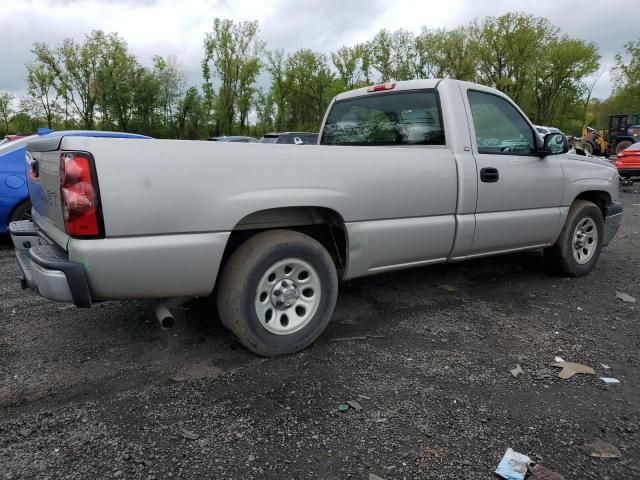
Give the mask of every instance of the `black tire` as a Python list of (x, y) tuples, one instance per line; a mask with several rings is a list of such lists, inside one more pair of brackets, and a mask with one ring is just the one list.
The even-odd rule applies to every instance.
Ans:
[(583, 151), (587, 153), (593, 155), (595, 150), (595, 145), (591, 142), (588, 141), (583, 143)]
[(623, 140), (616, 145), (616, 154), (618, 154), (620, 153), (627, 148), (632, 145), (632, 142), (628, 140)]
[[(570, 208), (566, 222), (556, 243), (551, 247), (545, 249), (545, 255), (550, 262), (553, 270), (562, 275), (573, 277), (588, 275), (593, 269), (598, 260), (602, 247), (604, 231), (604, 222), (602, 213), (598, 206), (591, 202), (584, 200), (576, 200)], [(580, 263), (576, 258), (573, 250), (579, 250), (574, 242), (578, 226), (588, 222), (587, 218), (591, 220), (597, 234), (597, 238), (594, 242), (593, 252), (585, 263)]]
[[(244, 346), (258, 355), (270, 357), (294, 353), (304, 349), (313, 343), (325, 329), (331, 318), (337, 301), (338, 281), (335, 265), (329, 253), (321, 244), (309, 236), (291, 230), (271, 230), (253, 236), (239, 247), (230, 257), (224, 268), (219, 281), (217, 296), (218, 311), (223, 325), (230, 329)], [(287, 259), (299, 259), (311, 265), (317, 275), (321, 291), (315, 312), (306, 322), (300, 330), (287, 334), (276, 334), (269, 331), (259, 320), (255, 303), (258, 293), (258, 286), (273, 266)]]
[(10, 216), (9, 222), (24, 220), (32, 220), (31, 211), (32, 206), (30, 200), (26, 200), (16, 206), (12, 212)]

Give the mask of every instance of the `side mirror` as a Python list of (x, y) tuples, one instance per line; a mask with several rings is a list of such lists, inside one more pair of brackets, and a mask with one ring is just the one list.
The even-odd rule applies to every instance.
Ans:
[(540, 152), (541, 156), (545, 156), (566, 153), (569, 151), (569, 144), (567, 139), (564, 134), (558, 133), (549, 133), (544, 136), (544, 144), (542, 149)]
[(299, 137), (294, 137), (294, 144), (297, 145), (302, 145), (304, 144), (303, 140)]

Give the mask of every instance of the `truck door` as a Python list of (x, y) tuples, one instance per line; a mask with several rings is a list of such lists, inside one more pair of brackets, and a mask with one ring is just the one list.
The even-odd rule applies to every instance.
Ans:
[(468, 89), (464, 98), (471, 117), (472, 149), (477, 164), (478, 180), (478, 190), (476, 210), (476, 228), (470, 254), (475, 255), (546, 245), (553, 241), (560, 219), (560, 208), (563, 191), (563, 169), (558, 157), (540, 157), (536, 152), (540, 140), (531, 125), (517, 107), (505, 97), (490, 92)]

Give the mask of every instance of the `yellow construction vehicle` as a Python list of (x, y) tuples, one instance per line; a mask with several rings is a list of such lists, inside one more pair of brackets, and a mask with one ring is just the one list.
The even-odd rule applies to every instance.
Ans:
[(607, 146), (607, 142), (606, 138), (607, 134), (606, 130), (599, 131), (589, 126), (584, 125), (582, 132), (582, 146), (584, 151), (592, 155), (602, 155), (606, 152)]

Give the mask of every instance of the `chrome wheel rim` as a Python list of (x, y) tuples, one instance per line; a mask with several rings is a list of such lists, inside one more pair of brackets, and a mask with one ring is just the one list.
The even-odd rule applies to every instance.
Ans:
[(258, 283), (254, 301), (256, 314), (261, 325), (269, 332), (278, 335), (290, 335), (304, 328), (310, 321), (318, 309), (321, 297), (321, 285), (320, 278), (316, 270), (306, 261), (296, 258), (290, 258), (278, 262), (268, 268)]
[(588, 263), (592, 258), (595, 253), (598, 242), (598, 233), (596, 225), (593, 219), (589, 217), (586, 217), (579, 221), (573, 235), (573, 256), (577, 263), (582, 264)]

